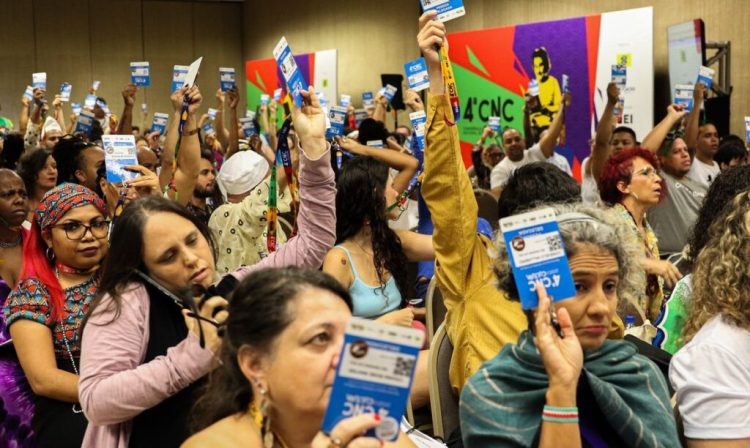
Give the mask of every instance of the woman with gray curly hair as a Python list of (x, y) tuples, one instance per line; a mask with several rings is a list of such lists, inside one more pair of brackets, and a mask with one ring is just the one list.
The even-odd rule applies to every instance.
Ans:
[[(459, 406), (464, 446), (575, 447), (605, 447), (628, 446), (653, 447), (680, 446), (665, 380), (655, 364), (637, 353), (636, 347), (630, 343), (605, 339), (621, 299), (633, 291), (637, 266), (638, 249), (627, 242), (627, 228), (610, 212), (582, 204), (552, 204), (543, 208), (554, 208), (575, 286), (576, 296), (555, 302), (562, 336), (551, 327), (551, 301), (541, 283), (536, 286), (539, 303), (537, 310), (529, 311), (529, 329), (521, 334), (516, 345), (507, 344), (497, 356), (484, 364), (463, 389)], [(504, 239), (500, 235), (495, 242), (494, 264), (500, 288), (508, 292), (509, 298), (519, 300)]]
[(693, 289), (687, 317), (682, 335), (685, 345), (676, 353), (670, 365), (669, 378), (677, 393), (677, 403), (683, 421), (688, 447), (746, 447), (750, 445), (750, 294), (747, 290), (750, 286), (750, 191), (746, 190), (736, 195), (709, 227), (705, 244), (694, 262), (692, 278)]

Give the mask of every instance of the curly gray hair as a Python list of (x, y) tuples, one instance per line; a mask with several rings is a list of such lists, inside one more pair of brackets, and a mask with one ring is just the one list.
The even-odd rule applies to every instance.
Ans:
[[(638, 282), (637, 272), (639, 271), (638, 258), (639, 250), (628, 236), (628, 231), (623, 222), (610, 211), (581, 203), (565, 204), (558, 203), (541, 205), (532, 210), (552, 208), (558, 217), (560, 232), (568, 259), (575, 256), (583, 244), (591, 244), (612, 253), (618, 262), (619, 281), (618, 286), (618, 309), (622, 311), (626, 303), (634, 303)], [(510, 265), (508, 250), (502, 234), (498, 231), (493, 248), (490, 252), (498, 282), (498, 288), (506, 292), (509, 299), (519, 301), (519, 296)]]

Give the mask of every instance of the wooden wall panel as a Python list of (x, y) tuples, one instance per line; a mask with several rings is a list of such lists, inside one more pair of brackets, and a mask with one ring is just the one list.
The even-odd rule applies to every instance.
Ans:
[(18, 116), (20, 109), (20, 101), (26, 86), (32, 83), (32, 73), (36, 71), (35, 56), (35, 38), (33, 26), (33, 5), (29, 2), (23, 2), (12, 0), (0, 0), (4, 17), (3, 24), (0, 28), (0, 42), (4, 42), (0, 54), (0, 115), (8, 117), (18, 126)]

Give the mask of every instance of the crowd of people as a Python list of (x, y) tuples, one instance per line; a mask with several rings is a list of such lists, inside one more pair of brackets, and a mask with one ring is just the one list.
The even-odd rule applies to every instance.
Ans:
[[(351, 106), (345, 136), (327, 137), (326, 111), (313, 87), (300, 91), (301, 105), (290, 100), (258, 106), (252, 135), (242, 135), (237, 88), (216, 91), (215, 118), (202, 113), (205, 99), (197, 84), (171, 93), (173, 113), (165, 133), (133, 122), (138, 87), (129, 83), (122, 91), (123, 113), (117, 118), (99, 97), (91, 111), (96, 118), (90, 132), (77, 132), (76, 115), (65, 117), (63, 101), (39, 88), (23, 100), (18, 129), (4, 118), (0, 165), (0, 447), (378, 447), (384, 443), (363, 433), (382, 424), (379, 412), (349, 416), (327, 432), (321, 430), (348, 322), (355, 317), (426, 332), (426, 286), (433, 281), (447, 310), (443, 325), (453, 348), (447, 374), (459, 414), (458, 430), (444, 438), (447, 446), (644, 447), (729, 447), (750, 446), (750, 173), (745, 142), (735, 135), (721, 135), (700, 107), (707, 94), (704, 83), (695, 84), (693, 110), (670, 104), (663, 119), (644, 137), (618, 122), (616, 111), (620, 91), (612, 82), (578, 183), (566, 158), (557, 152), (573, 97), (566, 91), (540, 131), (536, 99), (527, 95), (523, 129), (485, 127), (471, 152), (472, 165), (467, 171), (439, 52), (448, 45), (446, 26), (431, 11), (420, 16), (417, 40), (431, 81), (426, 93), (404, 92), (406, 106), (427, 116), (423, 147), (414, 128), (387, 129), (388, 97), (378, 92), (365, 120), (357, 121)], [(553, 300), (541, 284), (534, 285), (538, 308), (523, 309), (508, 247), (500, 231), (494, 232), (476, 203), (479, 192), (493, 196), (500, 219), (535, 210), (554, 210), (576, 295)], [(138, 165), (126, 166), (135, 176), (123, 182), (109, 182), (101, 137), (107, 134), (135, 135)], [(425, 341), (414, 368), (409, 404), (416, 412), (428, 409), (435, 392), (429, 387), (431, 345)], [(418, 223), (405, 229), (397, 224), (410, 201), (418, 208)], [(406, 431), (387, 446), (417, 446)], [(380, 139), (384, 149), (366, 145)]]

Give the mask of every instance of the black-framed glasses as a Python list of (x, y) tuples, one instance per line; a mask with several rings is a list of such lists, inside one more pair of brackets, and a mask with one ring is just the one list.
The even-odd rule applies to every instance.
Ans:
[(70, 221), (63, 223), (50, 226), (54, 228), (60, 228), (64, 230), (66, 236), (69, 240), (76, 241), (83, 239), (87, 231), (91, 233), (93, 237), (98, 239), (106, 237), (108, 233), (110, 221), (105, 219), (92, 221), (89, 225), (84, 224), (78, 221)]

